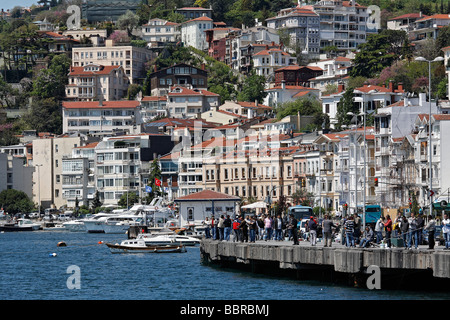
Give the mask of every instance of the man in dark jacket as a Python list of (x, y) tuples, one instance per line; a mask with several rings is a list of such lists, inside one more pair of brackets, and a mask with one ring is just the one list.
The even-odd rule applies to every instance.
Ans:
[(294, 243), (292, 244), (297, 245), (299, 244), (298, 238), (297, 227), (298, 222), (296, 218), (295, 218), (293, 214), (290, 214), (290, 219), (287, 228), (290, 230)]
[(337, 226), (334, 225), (332, 220), (330, 219), (328, 215), (325, 215), (324, 219), (322, 222), (322, 228), (324, 243), (324, 247), (331, 247), (332, 245), (332, 228), (337, 229)]

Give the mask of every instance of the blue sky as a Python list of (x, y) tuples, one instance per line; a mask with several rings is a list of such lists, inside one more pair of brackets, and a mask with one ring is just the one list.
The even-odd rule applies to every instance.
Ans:
[(15, 6), (30, 6), (33, 4), (37, 4), (37, 0), (1, 0), (0, 3), (0, 11), (2, 8), (6, 11), (7, 9), (11, 9)]

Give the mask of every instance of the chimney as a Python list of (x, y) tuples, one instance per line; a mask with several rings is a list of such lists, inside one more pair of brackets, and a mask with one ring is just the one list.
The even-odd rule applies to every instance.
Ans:
[(400, 82), (398, 85), (398, 91), (403, 91), (403, 83)]
[(344, 91), (344, 83), (340, 82), (338, 84), (338, 93), (340, 93)]
[(389, 83), (389, 90), (390, 92), (394, 92), (393, 84), (393, 80), (390, 80)]
[(281, 89), (284, 90), (285, 90), (286, 86), (285, 85), (285, 80), (282, 80), (281, 83)]
[(201, 69), (204, 70), (205, 70), (205, 65), (203, 62), (201, 65)]
[(259, 100), (255, 99), (255, 107), (259, 106), (258, 105), (258, 101)]
[(267, 46), (266, 44), (266, 50), (270, 49), (269, 48), (268, 44)]

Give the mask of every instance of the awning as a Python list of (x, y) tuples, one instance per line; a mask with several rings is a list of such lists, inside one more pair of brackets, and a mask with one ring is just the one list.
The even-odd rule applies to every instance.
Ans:
[(246, 205), (241, 207), (241, 209), (248, 209), (263, 208), (267, 208), (267, 203), (260, 201), (261, 202), (257, 202)]

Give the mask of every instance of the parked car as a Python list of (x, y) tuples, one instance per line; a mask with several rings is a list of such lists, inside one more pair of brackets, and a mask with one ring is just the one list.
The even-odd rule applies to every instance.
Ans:
[(33, 213), (30, 213), (29, 212), (28, 217), (32, 219), (36, 219), (40, 217), (40, 214), (37, 212), (31, 212)]

